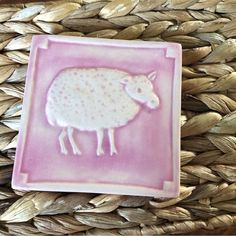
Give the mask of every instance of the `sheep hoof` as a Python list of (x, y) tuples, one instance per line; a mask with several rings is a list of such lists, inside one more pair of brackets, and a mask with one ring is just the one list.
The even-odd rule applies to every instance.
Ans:
[(61, 152), (63, 155), (67, 155), (68, 153), (69, 152), (65, 149), (62, 149)]
[(74, 146), (73, 149), (73, 154), (76, 155), (81, 155), (82, 154), (78, 147), (76, 146)]
[(118, 154), (117, 150), (115, 149), (114, 149), (110, 151), (110, 156), (113, 156)]
[(80, 156), (82, 154), (80, 150), (73, 150), (73, 154), (75, 155), (79, 155)]
[(104, 150), (102, 149), (97, 149), (97, 153), (96, 151), (98, 157), (99, 156), (100, 156), (104, 154)]

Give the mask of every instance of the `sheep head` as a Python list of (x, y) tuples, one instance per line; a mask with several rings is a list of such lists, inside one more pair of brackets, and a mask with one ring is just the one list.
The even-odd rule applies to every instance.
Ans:
[(125, 85), (125, 89), (128, 95), (138, 102), (146, 104), (149, 108), (154, 109), (158, 107), (159, 105), (159, 99), (157, 95), (155, 93), (153, 89), (152, 81), (156, 79), (157, 73), (155, 72), (151, 72), (151, 73), (146, 76), (147, 75), (138, 75), (134, 76), (128, 75), (123, 78), (122, 77), (121, 83)]

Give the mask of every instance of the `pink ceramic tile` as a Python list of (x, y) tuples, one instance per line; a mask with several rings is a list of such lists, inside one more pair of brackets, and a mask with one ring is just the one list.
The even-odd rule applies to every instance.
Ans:
[(167, 197), (177, 196), (179, 189), (179, 161), (180, 137), (179, 133), (180, 101), (181, 61), (181, 48), (179, 44), (133, 41), (127, 41), (54, 36), (34, 36), (32, 45), (23, 106), (23, 113), (12, 182), (13, 188), (29, 190), (64, 191), (92, 192)]

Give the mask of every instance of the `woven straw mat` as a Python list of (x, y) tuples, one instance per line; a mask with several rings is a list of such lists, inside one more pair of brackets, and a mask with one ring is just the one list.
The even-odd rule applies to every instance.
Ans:
[[(0, 5), (0, 151), (0, 235), (117, 235), (130, 235), (189, 234), (199, 229), (212, 231), (221, 227), (233, 227), (236, 223), (236, 71), (236, 0), (116, 0), (112, 1), (102, 0), (77, 0), (73, 1), (38, 2), (13, 5)], [(24, 84), (32, 35), (36, 34), (54, 34), (134, 40), (139, 39), (149, 41), (167, 41), (181, 43), (183, 48), (182, 89), (182, 108), (181, 121), (182, 125), (181, 156), (181, 195), (174, 199), (156, 199), (145, 197), (72, 193), (24, 192), (12, 190), (10, 184), (23, 98)]]

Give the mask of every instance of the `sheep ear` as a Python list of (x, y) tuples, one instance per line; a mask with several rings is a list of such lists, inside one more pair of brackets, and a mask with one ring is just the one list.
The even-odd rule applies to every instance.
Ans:
[(131, 77), (128, 75), (127, 75), (123, 77), (120, 82), (122, 83), (120, 84), (126, 84), (130, 81)]
[(147, 75), (149, 76), (147, 76), (150, 81), (151, 79), (151, 81), (156, 79), (157, 75), (157, 73), (158, 72), (154, 71), (149, 74)]

